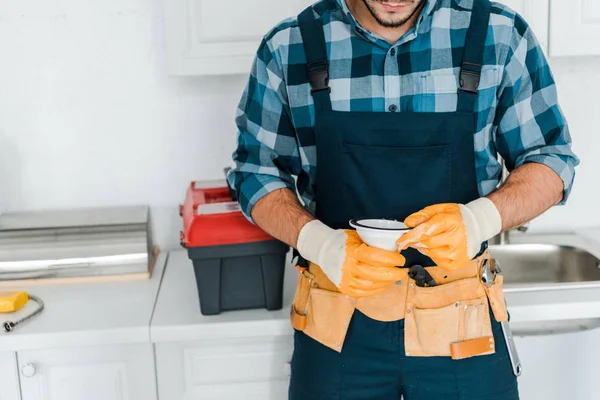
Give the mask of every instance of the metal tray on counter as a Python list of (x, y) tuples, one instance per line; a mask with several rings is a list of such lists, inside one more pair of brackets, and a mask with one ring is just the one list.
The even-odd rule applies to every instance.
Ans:
[(151, 267), (155, 252), (152, 239), (149, 206), (127, 206), (121, 207), (89, 208), (7, 213), (0, 215), (0, 281), (47, 278), (76, 277), (147, 273)]

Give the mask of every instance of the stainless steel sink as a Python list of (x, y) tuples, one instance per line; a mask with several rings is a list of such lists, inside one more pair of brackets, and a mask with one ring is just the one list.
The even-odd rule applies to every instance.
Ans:
[(569, 286), (579, 287), (584, 286), (600, 286), (600, 260), (595, 256), (579, 247), (554, 244), (523, 243), (517, 244), (490, 245), (490, 254), (497, 259), (504, 276), (506, 288), (552, 289), (553, 287), (562, 288)]
[(511, 326), (515, 336), (547, 335), (573, 333), (600, 328), (600, 269), (600, 244), (595, 233), (590, 235), (574, 233), (552, 234), (511, 233), (509, 242), (490, 244), (490, 253), (498, 262), (505, 280), (504, 291), (507, 295), (507, 302), (513, 311)]

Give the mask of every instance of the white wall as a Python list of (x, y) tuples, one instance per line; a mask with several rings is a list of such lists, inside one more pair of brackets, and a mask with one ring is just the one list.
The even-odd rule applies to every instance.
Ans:
[(0, 3), (0, 47), (2, 55), (0, 63), (0, 211), (65, 207), (149, 203), (154, 207), (158, 243), (178, 245), (179, 219), (176, 206), (183, 200), (188, 182), (194, 179), (221, 178), (235, 144), (235, 109), (245, 82), (242, 76), (223, 78), (178, 78), (166, 76), (165, 67), (161, 0), (25, 0)]
[(550, 60), (559, 90), (559, 98), (561, 102), (561, 106), (568, 120), (573, 138), (573, 149), (581, 159), (581, 163), (577, 169), (574, 188), (567, 206), (555, 207), (531, 223), (532, 229), (539, 231), (557, 231), (580, 227), (600, 226), (600, 96), (600, 57), (590, 57), (588, 58), (554, 58)]
[[(235, 108), (246, 80), (244, 76), (212, 78), (178, 78), (166, 76), (165, 68), (161, 0), (22, 0), (17, 2), (0, 1), (0, 211), (124, 204), (150, 204), (153, 208), (157, 242), (166, 248), (178, 247), (179, 218), (176, 209), (190, 180), (222, 178), (222, 167), (229, 165), (236, 136), (234, 121)], [(576, 150), (583, 159), (569, 206), (551, 211), (533, 224), (535, 230), (559, 229), (600, 224), (600, 214), (594, 213), (600, 192), (597, 175), (600, 170), (600, 158), (596, 156), (600, 142), (598, 129), (600, 81), (600, 59), (553, 60), (564, 109), (571, 124)]]

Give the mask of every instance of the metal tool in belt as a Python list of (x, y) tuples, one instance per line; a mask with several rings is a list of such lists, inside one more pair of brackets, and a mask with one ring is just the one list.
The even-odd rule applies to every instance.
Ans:
[(418, 287), (432, 287), (437, 285), (437, 283), (430, 273), (421, 265), (413, 265), (410, 269), (408, 274), (415, 282)]
[[(516, 376), (520, 376), (522, 372), (522, 368), (513, 335), (508, 320), (501, 322), (501, 325), (513, 371)], [(496, 260), (493, 260), (493, 269), (490, 260), (485, 260), (482, 269), (482, 282), (489, 288), (493, 286), (497, 275), (501, 275), (501, 270)]]

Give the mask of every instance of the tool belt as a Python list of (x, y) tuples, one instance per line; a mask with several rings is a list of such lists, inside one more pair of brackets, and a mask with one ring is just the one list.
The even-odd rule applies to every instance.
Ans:
[(447, 271), (437, 267), (424, 268), (436, 282), (436, 286), (423, 286), (411, 277), (407, 267), (405, 277), (376, 296), (361, 298), (353, 298), (340, 292), (336, 286), (330, 281), (318, 265), (309, 262), (308, 268), (301, 268), (293, 303), (290, 312), (291, 325), (334, 351), (341, 352), (351, 318), (356, 309), (373, 319), (387, 322), (405, 319), (405, 342), (406, 356), (446, 356), (459, 359), (495, 353), (495, 345), (491, 324), (490, 307), (497, 322), (507, 321), (508, 315), (502, 289), (503, 277), (499, 274), (489, 286), (482, 282), (482, 267), (494, 263), (487, 250), (483, 254), (456, 271)]

